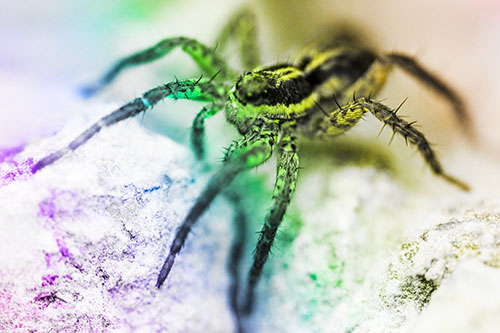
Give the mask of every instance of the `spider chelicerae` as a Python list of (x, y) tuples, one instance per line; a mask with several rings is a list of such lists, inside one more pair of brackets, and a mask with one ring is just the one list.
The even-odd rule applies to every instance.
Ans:
[[(239, 310), (237, 304), (232, 304), (236, 312), (249, 313), (254, 302), (254, 290), (270, 251), (278, 229), (295, 190), (299, 168), (298, 142), (300, 137), (327, 139), (345, 132), (357, 124), (364, 114), (370, 113), (417, 148), (433, 173), (463, 190), (469, 190), (467, 185), (445, 172), (424, 135), (397, 115), (397, 111), (374, 99), (394, 67), (398, 67), (432, 89), (451, 104), (457, 118), (466, 132), (471, 132), (469, 116), (460, 97), (445, 83), (423, 67), (412, 57), (398, 53), (378, 53), (364, 45), (355, 36), (344, 33), (333, 35), (326, 41), (311, 43), (298, 54), (295, 61), (258, 67), (260, 60), (254, 15), (249, 9), (243, 9), (234, 15), (220, 33), (216, 48), (209, 47), (194, 39), (183, 37), (167, 38), (151, 47), (121, 59), (95, 84), (82, 89), (86, 96), (94, 95), (113, 81), (124, 69), (157, 60), (178, 46), (197, 63), (205, 76), (197, 79), (171, 82), (152, 89), (100, 119), (63, 148), (54, 152), (37, 162), (32, 169), (34, 173), (50, 165), (86, 142), (102, 129), (150, 109), (165, 98), (193, 100), (206, 103), (194, 119), (191, 132), (191, 142), (196, 157), (201, 160), (204, 155), (204, 121), (223, 110), (227, 121), (235, 126), (243, 137), (230, 145), (225, 153), (224, 162), (214, 174), (178, 229), (155, 285), (159, 288), (165, 281), (191, 229), (213, 201), (232, 181), (241, 172), (259, 166), (271, 157), (276, 148), (277, 172), (272, 198), (272, 206), (265, 219), (256, 247), (248, 279), (244, 303)], [(231, 69), (221, 55), (230, 41), (239, 41), (242, 64), (246, 71), (242, 75)]]

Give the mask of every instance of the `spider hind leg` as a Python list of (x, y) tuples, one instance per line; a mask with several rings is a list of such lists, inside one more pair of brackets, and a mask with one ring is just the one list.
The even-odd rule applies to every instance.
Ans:
[(233, 225), (235, 229), (233, 236), (227, 268), (231, 277), (231, 281), (228, 292), (229, 303), (235, 319), (236, 332), (243, 332), (242, 313), (240, 307), (239, 301), (241, 285), (240, 284), (240, 267), (243, 257), (243, 252), (247, 239), (248, 217), (244, 207), (242, 195), (233, 186), (229, 190), (224, 192), (223, 195), (229, 200), (233, 207)]
[(398, 53), (391, 53), (386, 55), (382, 60), (388, 63), (399, 66), (402, 69), (433, 90), (439, 95), (450, 103), (453, 108), (455, 115), (464, 131), (472, 138), (474, 137), (474, 131), (471, 116), (459, 94), (457, 93), (445, 82), (425, 68), (412, 57)]
[(219, 34), (217, 41), (218, 41), (218, 47), (223, 51), (231, 39), (238, 39), (240, 46), (240, 52), (241, 62), (245, 70), (250, 70), (261, 64), (260, 55), (257, 40), (257, 31), (255, 14), (249, 8), (244, 8), (237, 12), (222, 29)]

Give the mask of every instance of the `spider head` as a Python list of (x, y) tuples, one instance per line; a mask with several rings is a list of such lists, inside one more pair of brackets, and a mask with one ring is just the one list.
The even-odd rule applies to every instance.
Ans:
[(277, 79), (273, 72), (266, 71), (261, 71), (257, 72), (248, 72), (242, 76), (240, 78), (236, 84), (234, 94), (237, 100), (244, 106), (248, 105), (259, 106), (269, 104), (271, 98), (271, 94), (275, 93), (277, 85)]
[(243, 106), (249, 105), (256, 106), (272, 106), (280, 104), (285, 106), (299, 102), (304, 98), (311, 94), (312, 88), (305, 78), (302, 71), (293, 66), (285, 64), (281, 64), (249, 72), (240, 77), (235, 86), (234, 95)]
[(281, 64), (248, 72), (241, 76), (233, 88), (229, 93), (229, 102), (226, 108), (226, 116), (228, 121), (236, 125), (241, 133), (245, 133), (245, 129), (250, 121), (256, 118), (263, 117), (275, 119), (287, 119), (296, 118), (300, 116), (306, 108), (303, 103), (310, 104), (312, 101), (313, 89), (306, 79), (302, 71), (295, 67), (285, 64)]

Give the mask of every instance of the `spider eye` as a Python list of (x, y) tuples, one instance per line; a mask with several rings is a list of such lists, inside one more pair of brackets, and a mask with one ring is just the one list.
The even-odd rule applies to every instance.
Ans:
[(272, 88), (276, 86), (276, 82), (274, 78), (269, 73), (265, 72), (248, 72), (237, 82), (236, 87), (235, 94), (238, 99), (244, 104), (248, 103), (256, 106), (268, 103), (268, 98)]
[(258, 99), (258, 95), (254, 93), (250, 92), (249, 91), (246, 95), (246, 100), (249, 101), (254, 101)]

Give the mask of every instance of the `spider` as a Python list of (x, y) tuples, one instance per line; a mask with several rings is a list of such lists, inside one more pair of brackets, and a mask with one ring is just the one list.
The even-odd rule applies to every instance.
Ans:
[[(201, 160), (204, 155), (204, 121), (224, 110), (226, 121), (235, 126), (242, 138), (229, 145), (224, 156), (223, 163), (213, 175), (178, 229), (157, 279), (156, 285), (159, 289), (167, 278), (192, 228), (214, 199), (243, 171), (257, 167), (269, 159), (276, 150), (277, 168), (271, 208), (265, 219), (253, 256), (253, 262), (248, 275), (244, 313), (252, 311), (255, 288), (295, 189), (299, 170), (299, 137), (327, 139), (343, 133), (354, 127), (364, 114), (369, 113), (406, 139), (407, 143), (416, 147), (434, 174), (463, 190), (469, 190), (468, 185), (445, 172), (425, 136), (411, 124), (397, 115), (397, 111), (372, 98), (380, 91), (392, 69), (398, 67), (429, 87), (450, 103), (458, 120), (466, 132), (471, 132), (469, 115), (460, 97), (445, 83), (409, 56), (399, 53), (379, 53), (365, 46), (356, 37), (343, 33), (330, 36), (329, 40), (311, 43), (298, 54), (295, 61), (274, 64), (270, 66), (259, 66), (260, 57), (256, 44), (257, 38), (254, 14), (247, 7), (236, 13), (220, 32), (217, 48), (211, 48), (191, 38), (183, 37), (167, 38), (151, 47), (121, 59), (96, 83), (83, 89), (85, 96), (92, 96), (108, 85), (126, 68), (151, 62), (165, 56), (175, 48), (180, 48), (194, 60), (208, 79), (202, 78), (170, 82), (151, 89), (100, 119), (63, 148), (52, 153), (38, 161), (32, 168), (34, 174), (81, 146), (104, 128), (151, 109), (159, 102), (167, 98), (192, 100), (206, 103), (194, 118), (191, 133), (191, 143), (196, 157)], [(242, 64), (246, 71), (241, 75), (229, 67), (221, 55), (230, 41), (239, 41)]]

